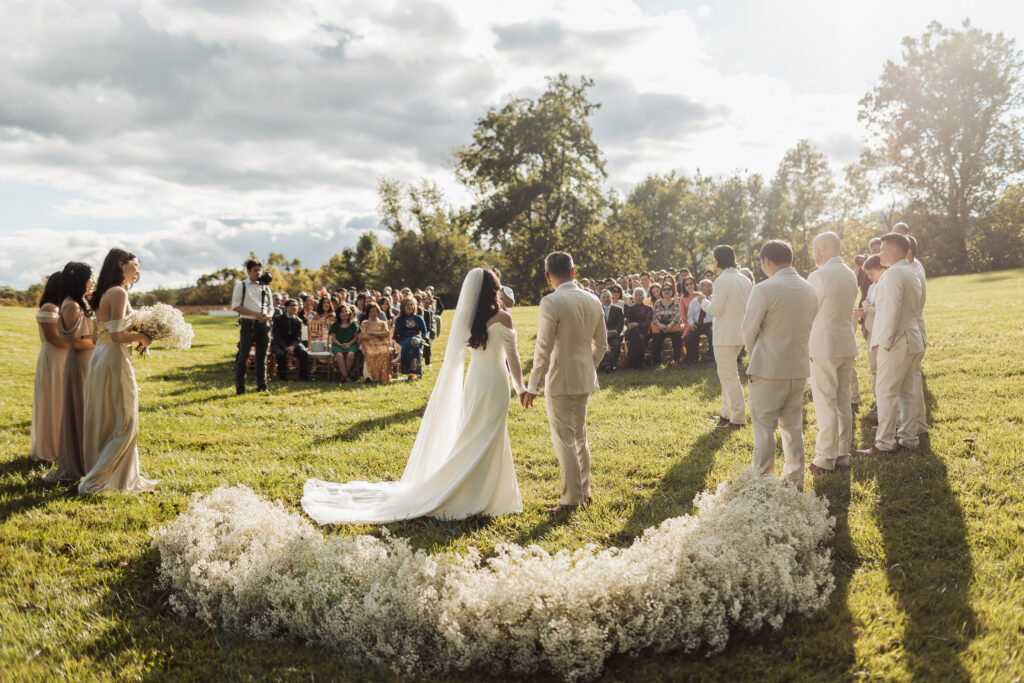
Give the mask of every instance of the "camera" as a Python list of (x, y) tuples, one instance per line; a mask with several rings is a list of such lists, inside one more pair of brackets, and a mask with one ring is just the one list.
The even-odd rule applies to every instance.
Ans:
[(265, 286), (270, 284), (273, 278), (270, 273), (264, 272), (257, 280), (258, 283)]

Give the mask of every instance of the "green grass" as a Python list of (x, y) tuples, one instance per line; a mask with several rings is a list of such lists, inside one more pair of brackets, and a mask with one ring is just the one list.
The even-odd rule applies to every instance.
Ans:
[[(28, 460), (32, 383), (38, 340), (32, 310), (0, 308), (0, 559), (0, 679), (182, 679), (391, 680), (387, 669), (366, 669), (326, 651), (291, 642), (257, 642), (173, 616), (155, 582), (158, 557), (149, 547), (149, 531), (185, 510), (190, 494), (241, 482), (297, 511), (303, 481), (311, 476), (333, 480), (399, 478), (438, 368), (430, 368), (422, 381), (385, 386), (272, 383), (272, 395), (233, 396), (231, 362), (237, 327), (221, 317), (195, 317), (196, 345), (183, 355), (158, 350), (135, 365), (140, 380), (142, 472), (161, 481), (156, 495), (79, 497), (72, 488), (42, 484), (43, 467)], [(736, 639), (719, 656), (664, 656), (610, 661), (605, 680), (853, 680), (1015, 680), (1024, 670), (1024, 436), (1024, 303), (1024, 270), (932, 280), (927, 315), (932, 344), (924, 360), (931, 431), (915, 454), (857, 460), (852, 473), (807, 482), (829, 497), (838, 524), (833, 542), (838, 588), (830, 607), (811, 618), (791, 618), (780, 631)], [(536, 543), (550, 550), (591, 544), (626, 545), (647, 526), (690, 511), (694, 493), (716, 485), (750, 460), (751, 432), (711, 429), (720, 394), (713, 367), (617, 373), (592, 399), (590, 421), (595, 505), (566, 519), (550, 519), (540, 509), (556, 500), (559, 475), (542, 405), (529, 412), (513, 406), (509, 425), (525, 509), (524, 514), (456, 522), (420, 520), (390, 526), (391, 531), (434, 551), (491, 550), (497, 542)], [(534, 341), (536, 309), (515, 310), (526, 366)], [(856, 444), (870, 443), (873, 427), (870, 395), (856, 419)], [(807, 449), (813, 458), (814, 413), (807, 405)], [(380, 531), (365, 526), (328, 531), (343, 534)], [(863, 387), (869, 386), (865, 359), (859, 369)]]

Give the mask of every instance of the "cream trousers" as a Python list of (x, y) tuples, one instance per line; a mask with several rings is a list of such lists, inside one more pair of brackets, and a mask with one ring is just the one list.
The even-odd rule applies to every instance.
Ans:
[(577, 505), (590, 496), (590, 456), (586, 430), (586, 419), (589, 394), (575, 395), (546, 395), (546, 407), (554, 448), (559, 461), (561, 473), (561, 489), (559, 501), (563, 505)]
[(832, 472), (837, 466), (845, 467), (851, 464), (850, 452), (852, 431), (851, 378), (854, 374), (854, 357), (844, 358), (811, 358), (811, 381), (813, 401), (818, 427), (813, 465)]
[(776, 450), (776, 427), (781, 430), (784, 459), (782, 479), (802, 487), (804, 479), (803, 404), (805, 379), (772, 380), (751, 376), (748, 385), (749, 400), (753, 435), (753, 470), (765, 475), (773, 475)]

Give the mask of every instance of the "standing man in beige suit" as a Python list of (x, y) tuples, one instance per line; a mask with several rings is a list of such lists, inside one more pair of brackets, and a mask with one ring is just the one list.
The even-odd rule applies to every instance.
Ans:
[(719, 417), (718, 427), (738, 428), (746, 424), (746, 408), (738, 370), (738, 358), (743, 346), (741, 327), (752, 286), (751, 281), (737, 270), (734, 250), (729, 245), (719, 245), (712, 252), (720, 274), (713, 283), (712, 295), (709, 299), (701, 292), (696, 293), (702, 309), (713, 318), (712, 333), (713, 350), (722, 392), (722, 406)]
[(597, 369), (607, 350), (607, 334), (601, 301), (592, 294), (581, 289), (575, 282), (575, 268), (571, 254), (555, 251), (545, 258), (545, 278), (554, 291), (541, 299), (537, 337), (533, 366), (527, 389), (520, 397), (523, 408), (531, 407), (542, 386), (547, 385), (546, 406), (553, 443), (561, 468), (561, 489), (558, 504), (546, 510), (553, 513), (569, 511), (590, 500), (590, 455), (586, 431), (586, 420), (589, 395), (598, 389)]
[(917, 369), (920, 365), (925, 349), (923, 332), (920, 328), (919, 317), (921, 312), (922, 284), (914, 268), (907, 260), (910, 244), (906, 236), (893, 231), (882, 237), (881, 263), (888, 268), (878, 282), (874, 294), (876, 303), (874, 324), (870, 343), (871, 349), (877, 349), (876, 401), (878, 422), (874, 445), (856, 452), (861, 455), (877, 453), (891, 453), (901, 448), (916, 448), (919, 443), (920, 425), (924, 423), (924, 417), (917, 414), (922, 405), (914, 396)]
[(762, 270), (768, 279), (754, 286), (751, 292), (742, 326), (744, 342), (750, 357), (748, 368), (750, 409), (754, 441), (753, 470), (765, 475), (773, 475), (776, 449), (775, 428), (781, 428), (783, 449), (785, 460), (782, 478), (802, 488), (804, 479), (803, 404), (805, 384), (810, 373), (808, 342), (818, 306), (818, 299), (812, 286), (798, 274), (792, 266), (793, 254), (791, 246), (782, 240), (771, 240), (763, 245), (760, 252)]
[(815, 461), (808, 467), (814, 475), (851, 467), (852, 406), (850, 394), (857, 348), (852, 312), (859, 289), (854, 272), (844, 262), (841, 256), (841, 240), (836, 233), (829, 231), (817, 235), (812, 244), (813, 255), (818, 268), (806, 278), (815, 291), (819, 302), (809, 341), (812, 395), (818, 426)]

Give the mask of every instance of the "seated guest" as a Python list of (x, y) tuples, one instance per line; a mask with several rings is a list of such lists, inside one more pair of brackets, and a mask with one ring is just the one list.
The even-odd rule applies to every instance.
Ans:
[[(283, 381), (287, 381), (287, 360), (289, 355), (296, 357), (299, 364), (299, 375), (301, 380), (309, 380), (308, 363), (308, 353), (305, 345), (302, 341), (302, 321), (298, 316), (299, 305), (297, 300), (289, 299), (285, 308), (285, 315), (273, 319), (271, 351), (276, 358), (278, 378)], [(312, 304), (312, 296), (306, 299)]]
[(653, 319), (651, 330), (654, 336), (652, 364), (656, 365), (660, 363), (662, 356), (662, 349), (666, 339), (671, 340), (674, 360), (677, 364), (681, 360), (682, 348), (682, 333), (683, 319), (679, 302), (676, 298), (674, 284), (667, 278), (661, 290), (661, 297), (653, 304)]
[(342, 382), (348, 381), (351, 373), (355, 367), (356, 355), (359, 349), (358, 342), (360, 331), (359, 323), (354, 320), (354, 309), (346, 304), (342, 304), (338, 310), (335, 322), (329, 327), (329, 339), (334, 360)]
[(608, 289), (611, 299), (611, 304), (620, 307), (624, 313), (623, 299), (623, 289), (617, 284), (612, 283)]
[[(316, 314), (316, 308), (317, 302), (314, 296), (306, 296), (301, 305), (301, 311), (297, 316), (301, 321), (303, 325), (307, 325), (312, 320)], [(295, 303), (299, 306), (298, 302)]]
[(401, 347), (400, 362), (400, 372), (411, 378), (422, 378), (422, 351), (425, 346), (429, 345), (428, 332), (425, 322), (421, 316), (417, 314), (417, 306), (415, 300), (410, 297), (404, 300), (400, 315), (394, 320), (394, 341)]
[(365, 308), (367, 301), (367, 297), (365, 293), (359, 293), (355, 299), (356, 321), (362, 323), (365, 317)]
[(41, 345), (37, 359), (33, 398), (32, 420), (30, 431), (30, 458), (35, 461), (56, 462), (58, 452), (63, 408), (63, 385), (67, 343), (59, 337), (58, 326), (62, 272), (58, 270), (48, 278), (41, 297), (36, 317)]
[(427, 339), (428, 343), (423, 346), (423, 363), (428, 366), (431, 364), (431, 355), (432, 343), (436, 336), (435, 314), (433, 310), (433, 299), (421, 293), (412, 297), (416, 300), (418, 314), (423, 318), (427, 331)]
[[(712, 316), (704, 311), (699, 298), (694, 296), (689, 307), (687, 317), (688, 331), (684, 340), (686, 351), (685, 362), (692, 363), (697, 362), (699, 353), (699, 340), (701, 335), (706, 335), (708, 339), (708, 346), (709, 352), (706, 360), (712, 360), (714, 356), (713, 351)], [(705, 279), (700, 282), (700, 291), (708, 298), (713, 292), (713, 284), (711, 280)]]
[(704, 271), (703, 277), (704, 279), (713, 280), (715, 276), (714, 270), (708, 269)]
[(648, 297), (644, 303), (653, 308), (654, 303), (660, 299), (661, 286), (656, 283), (650, 285), (648, 292)]
[(625, 320), (622, 308), (614, 303), (611, 291), (606, 289), (601, 292), (600, 296), (605, 316), (605, 324), (607, 332), (608, 350), (600, 364), (597, 370), (608, 372), (614, 370), (619, 357)]
[(331, 299), (324, 294), (317, 302), (312, 320), (326, 320), (329, 316), (333, 316), (335, 312)]
[(368, 382), (390, 382), (391, 378), (393, 349), (391, 339), (391, 333), (388, 323), (380, 318), (381, 307), (375, 302), (368, 302), (365, 309), (365, 318), (361, 324), (361, 347), (364, 358), (364, 373)]
[(272, 317), (276, 317), (284, 314), (284, 299), (281, 294), (275, 292), (272, 296), (272, 304), (273, 310)]
[(681, 279), (679, 290), (679, 297), (680, 309), (683, 319), (683, 325), (682, 336), (684, 340), (690, 330), (689, 319), (689, 311), (693, 300), (697, 299), (697, 281), (692, 277), (688, 275)]
[(625, 340), (627, 344), (627, 366), (631, 369), (638, 369), (642, 366), (647, 343), (650, 333), (650, 328), (653, 318), (653, 308), (644, 303), (645, 291), (641, 288), (636, 288), (633, 293), (633, 305), (629, 307), (625, 314)]

